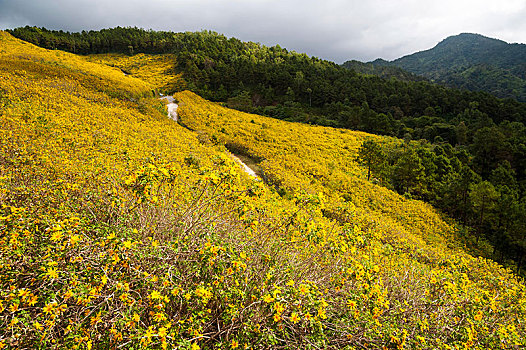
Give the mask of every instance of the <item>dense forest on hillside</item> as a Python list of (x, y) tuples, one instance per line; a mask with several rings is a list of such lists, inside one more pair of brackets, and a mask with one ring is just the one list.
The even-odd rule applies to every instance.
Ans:
[(473, 91), (487, 91), (499, 97), (509, 97), (526, 103), (526, 44), (509, 44), (503, 41), (469, 33), (463, 33), (458, 35), (446, 38), (431, 49), (405, 56), (390, 62), (379, 59), (369, 63), (383, 71), (381, 67), (400, 68), (404, 70), (450, 86), (467, 89)]
[(498, 260), (514, 259), (518, 265), (522, 264), (526, 250), (526, 161), (526, 104), (510, 99), (499, 99), (487, 93), (452, 89), (422, 81), (412, 82), (359, 74), (331, 62), (289, 51), (278, 46), (268, 47), (255, 43), (247, 43), (212, 32), (180, 33), (148, 31), (136, 28), (118, 28), (78, 33), (71, 33), (27, 27), (11, 30), (13, 35), (41, 46), (85, 54), (117, 52), (131, 55), (138, 53), (175, 53), (174, 70), (182, 72), (188, 88), (211, 100), (226, 102), (229, 107), (282, 119), (360, 130), (412, 140), (426, 140), (419, 149), (412, 146), (386, 149), (380, 144), (381, 161), (374, 178), (400, 193), (430, 202), (471, 227), (478, 237), (490, 240), (494, 245), (493, 257)]
[(384, 65), (370, 62), (366, 63), (355, 60), (346, 61), (341, 66), (348, 69), (353, 70), (358, 73), (378, 76), (385, 79), (389, 79), (393, 78), (404, 81), (428, 81), (428, 79), (420, 75), (414, 74), (407, 71), (401, 68), (387, 64), (390, 63), (380, 59), (378, 60), (388, 63)]

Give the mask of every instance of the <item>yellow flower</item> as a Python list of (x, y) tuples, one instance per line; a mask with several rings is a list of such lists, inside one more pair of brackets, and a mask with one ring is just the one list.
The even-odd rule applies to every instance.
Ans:
[(74, 295), (72, 291), (68, 290), (64, 295), (64, 299), (66, 299), (66, 300), (70, 298)]
[(263, 301), (267, 302), (265, 303), (270, 303), (274, 301), (276, 299), (272, 298), (273, 297), (269, 294), (268, 294), (263, 297)]
[(51, 240), (53, 241), (57, 241), (61, 239), (62, 237), (62, 232), (60, 231), (56, 231), (52, 233)]
[(92, 316), (90, 321), (91, 325), (94, 325), (100, 321), (101, 317), (101, 312), (103, 311), (99, 311), (96, 316), (93, 317)]
[(23, 290), (20, 290), (18, 295), (21, 297), (23, 297), (23, 298), (31, 294), (30, 293), (30, 292), (26, 290), (22, 289)]
[(37, 296), (33, 295), (30, 299), (28, 303), (29, 306), (32, 306), (36, 304), (37, 302), (37, 298), (38, 300)]
[(81, 236), (77, 235), (72, 235), (70, 238), (70, 244), (73, 246), (78, 242), (81, 240)]
[(200, 346), (196, 343), (192, 343), (191, 348), (191, 350), (199, 350), (200, 348)]
[(149, 298), (152, 299), (160, 299), (162, 297), (160, 293), (158, 291), (154, 290), (150, 295)]
[(47, 313), (52, 313), (53, 310), (56, 304), (56, 302), (51, 302), (49, 303), (43, 307), (43, 309), (44, 313), (49, 314)]
[(482, 320), (483, 315), (481, 311), (479, 311), (474, 317), (475, 320), (478, 321)]
[(163, 313), (157, 312), (159, 313), (155, 313), (154, 318), (154, 319), (156, 322), (160, 322), (166, 319), (166, 317)]
[(304, 295), (308, 293), (309, 293), (309, 286), (305, 284), (301, 284), (298, 289), (301, 294)]
[(296, 312), (293, 312), (291, 315), (290, 319), (294, 324), (298, 323), (301, 319)]
[(58, 274), (55, 268), (48, 268), (48, 269), (46, 273), (47, 277), (48, 275), (50, 279), (54, 279), (58, 278)]
[(239, 344), (236, 340), (232, 340), (231, 347), (233, 349), (234, 349), (238, 348)]
[(280, 303), (278, 302), (274, 304), (274, 308), (277, 313), (281, 314), (285, 309), (283, 305)]
[(159, 337), (163, 338), (164, 337), (167, 335), (167, 329), (164, 327), (162, 327), (160, 328), (158, 333)]
[(112, 264), (114, 265), (118, 263), (121, 259), (120, 258), (117, 254), (114, 254), (112, 257)]

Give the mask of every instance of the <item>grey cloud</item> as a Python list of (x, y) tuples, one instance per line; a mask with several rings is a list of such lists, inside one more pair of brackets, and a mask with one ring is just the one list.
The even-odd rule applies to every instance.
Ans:
[(509, 42), (524, 42), (526, 37), (526, 3), (522, 0), (503, 0), (498, 2), (486, 0), (449, 0), (435, 1), (399, 0), (327, 0), (323, 1), (299, 0), (121, 0), (0, 0), (0, 29), (26, 25), (44, 26), (48, 28), (75, 31), (121, 26), (134, 26), (157, 30), (190, 31), (208, 29), (245, 40), (260, 42), (267, 45), (279, 45), (298, 52), (302, 52), (339, 62), (349, 59), (370, 60), (380, 57), (391, 59), (432, 47), (445, 37), (463, 32), (476, 32), (487, 36), (500, 38)]

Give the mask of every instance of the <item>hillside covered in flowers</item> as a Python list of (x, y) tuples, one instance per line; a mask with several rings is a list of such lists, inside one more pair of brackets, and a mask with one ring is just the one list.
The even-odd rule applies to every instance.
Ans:
[[(523, 280), (491, 260), (470, 256), (459, 242), (455, 223), (441, 216), (430, 205), (403, 197), (366, 179), (366, 171), (356, 162), (357, 150), (365, 139), (372, 138), (395, 144), (400, 140), (353, 131), (287, 122), (228, 109), (188, 91), (176, 93), (180, 123), (167, 118), (165, 105), (157, 98), (159, 91), (184, 84), (180, 77), (162, 78), (167, 72), (164, 56), (135, 56), (130, 62), (123, 56), (82, 57), (60, 51), (41, 49), (0, 31), (0, 285), (0, 349), (277, 349), (405, 349), (508, 349), (526, 346), (526, 287)], [(261, 180), (251, 178), (230, 158), (230, 151), (249, 160)]]

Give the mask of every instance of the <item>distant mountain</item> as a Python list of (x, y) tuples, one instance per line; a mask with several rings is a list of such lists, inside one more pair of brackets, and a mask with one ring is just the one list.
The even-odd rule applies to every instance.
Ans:
[(420, 75), (436, 82), (460, 88), (464, 88), (474, 91), (486, 91), (500, 97), (510, 97), (526, 102), (526, 44), (509, 44), (501, 40), (486, 37), (478, 34), (463, 33), (458, 35), (449, 37), (439, 43), (431, 49), (405, 56), (390, 62), (383, 60), (376, 60), (369, 63), (377, 67), (388, 66), (401, 68), (409, 72)]

